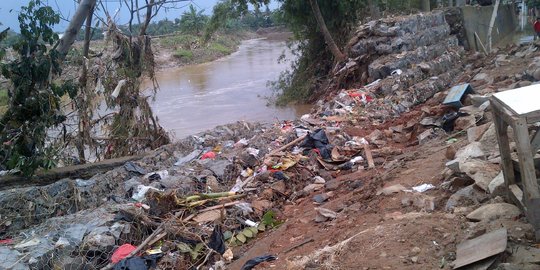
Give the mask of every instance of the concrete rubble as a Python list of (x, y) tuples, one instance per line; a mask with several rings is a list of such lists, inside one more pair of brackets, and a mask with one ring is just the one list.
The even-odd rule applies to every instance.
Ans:
[[(501, 73), (497, 70), (501, 64), (508, 67), (523, 57), (533, 59), (530, 65), (540, 69), (540, 60), (536, 45), (509, 47), (504, 53), (487, 56), (498, 61), (490, 61), (475, 54), (466, 57), (454, 30), (446, 23), (445, 13), (438, 11), (432, 13), (384, 19), (363, 24), (349, 43), (348, 62), (337, 66), (331, 84), (340, 84), (355, 79), (355, 86), (332, 93), (314, 107), (312, 112), (295, 121), (264, 125), (240, 122), (219, 127), (184, 139), (156, 150), (141, 159), (88, 179), (63, 179), (49, 185), (0, 191), (0, 241), (0, 269), (99, 269), (111, 263), (111, 256), (123, 244), (139, 245), (149, 239), (151, 243), (141, 248), (144, 253), (159, 254), (158, 269), (216, 269), (224, 265), (237, 270), (251, 255), (250, 248), (259, 241), (269, 249), (277, 247), (263, 242), (293, 226), (311, 226), (288, 238), (296, 245), (287, 249), (283, 254), (305, 245), (320, 249), (311, 256), (287, 258), (287, 269), (315, 269), (306, 266), (334, 258), (326, 253), (334, 247), (342, 248), (363, 233), (374, 232), (366, 242), (385, 237), (394, 237), (388, 246), (407, 242), (406, 236), (398, 233), (433, 219), (459, 223), (460, 231), (437, 228), (429, 240), (430, 251), (413, 243), (395, 261), (413, 269), (451, 268), (451, 262), (456, 260), (456, 248), (461, 242), (468, 245), (501, 228), (505, 228), (503, 249), (491, 255), (493, 269), (536, 269), (540, 252), (532, 247), (532, 230), (519, 208), (511, 204), (505, 196), (499, 153), (487, 97), (498, 89), (511, 88), (527, 80), (536, 83), (535, 72)], [(418, 152), (437, 149), (447, 160), (434, 160), (439, 171), (437, 177), (389, 182), (391, 172), (399, 171), (398, 180), (415, 171), (429, 170), (422, 164), (412, 165)], [(464, 96), (462, 108), (441, 105), (450, 88), (461, 83), (470, 83), (475, 92)], [(355, 234), (342, 242), (318, 242), (303, 235), (352, 228)], [(358, 224), (346, 220), (357, 214), (379, 214), (377, 219)], [(377, 204), (389, 200), (390, 211), (377, 213)], [(438, 267), (427, 263), (428, 256), (437, 256)], [(348, 200), (333, 203), (348, 192), (352, 194)], [(389, 260), (385, 251), (379, 255), (384, 264)], [(305, 211), (289, 212), (301, 204)], [(373, 228), (360, 231), (361, 227), (374, 224)], [(288, 215), (295, 223), (283, 219)]]

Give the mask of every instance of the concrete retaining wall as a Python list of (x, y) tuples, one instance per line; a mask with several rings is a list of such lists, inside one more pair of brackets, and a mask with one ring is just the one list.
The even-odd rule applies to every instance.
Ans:
[[(475, 31), (483, 44), (487, 47), (487, 38), (489, 26), (494, 6), (475, 7), (471, 6), (465, 6), (460, 9), (462, 9), (467, 39), (471, 50), (481, 51), (482, 49), (481, 45), (475, 37)], [(498, 15), (495, 22), (492, 35), (492, 45), (495, 46), (500, 41), (515, 31), (518, 26), (517, 16), (512, 5), (500, 5), (498, 11)]]

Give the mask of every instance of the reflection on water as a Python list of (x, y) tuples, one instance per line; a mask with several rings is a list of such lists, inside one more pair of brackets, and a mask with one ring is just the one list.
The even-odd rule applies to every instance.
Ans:
[[(251, 40), (243, 42), (238, 51), (230, 56), (210, 63), (165, 70), (158, 73), (157, 78), (160, 88), (152, 107), (161, 124), (167, 131), (171, 131), (179, 138), (224, 124), (240, 120), (270, 122), (277, 120), (294, 119), (309, 110), (309, 106), (303, 106), (279, 108), (266, 106), (267, 102), (264, 97), (270, 96), (273, 92), (267, 85), (268, 81), (276, 80), (281, 72), (287, 68), (291, 63), (278, 63), (277, 59), (286, 49), (285, 42), (272, 40)], [(292, 57), (289, 51), (285, 51), (288, 60)]]

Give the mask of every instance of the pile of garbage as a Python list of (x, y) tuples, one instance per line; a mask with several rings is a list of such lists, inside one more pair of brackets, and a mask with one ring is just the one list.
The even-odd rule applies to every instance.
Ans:
[(451, 84), (455, 83), (455, 79), (461, 71), (461, 60), (464, 53), (463, 48), (459, 46), (457, 37), (451, 34), (450, 28), (445, 19), (444, 11), (435, 12), (387, 18), (369, 22), (360, 26), (348, 44), (348, 60), (336, 66), (330, 88), (336, 88), (344, 85), (353, 85), (359, 82), (366, 86), (358, 87), (361, 91), (379, 97), (386, 97), (376, 104), (379, 113), (374, 116), (378, 119), (399, 115), (414, 106), (424, 102), (440, 91), (447, 89)]

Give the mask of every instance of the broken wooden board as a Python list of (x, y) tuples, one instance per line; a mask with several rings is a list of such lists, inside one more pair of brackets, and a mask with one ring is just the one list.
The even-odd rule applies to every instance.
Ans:
[(456, 260), (454, 263), (454, 269), (457, 269), (485, 259), (503, 252), (506, 250), (507, 244), (507, 230), (504, 228), (499, 229), (470, 240), (466, 240), (457, 246), (456, 256)]

